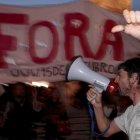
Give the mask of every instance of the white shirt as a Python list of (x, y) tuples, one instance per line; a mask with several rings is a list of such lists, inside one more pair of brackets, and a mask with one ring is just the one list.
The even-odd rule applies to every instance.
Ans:
[(140, 102), (134, 106), (133, 105), (129, 106), (123, 114), (119, 116), (114, 119), (117, 126), (124, 132), (128, 135), (129, 139), (130, 140), (140, 140)]

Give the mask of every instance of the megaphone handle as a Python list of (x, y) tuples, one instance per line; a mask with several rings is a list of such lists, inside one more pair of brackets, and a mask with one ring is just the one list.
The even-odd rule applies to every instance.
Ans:
[(89, 101), (88, 104), (89, 113), (91, 118), (91, 129), (92, 133), (93, 133), (98, 136), (101, 137), (109, 130), (110, 126), (110, 125), (101, 133), (99, 133), (95, 131), (94, 118), (94, 112), (92, 108), (91, 109), (91, 105)]
[(103, 91), (104, 90), (98, 87), (95, 87), (99, 93), (102, 93)]

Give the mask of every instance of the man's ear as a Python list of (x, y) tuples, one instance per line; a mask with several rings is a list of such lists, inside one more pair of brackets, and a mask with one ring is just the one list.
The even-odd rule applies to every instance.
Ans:
[(131, 76), (131, 83), (133, 84), (138, 83), (139, 78), (137, 73), (133, 73)]

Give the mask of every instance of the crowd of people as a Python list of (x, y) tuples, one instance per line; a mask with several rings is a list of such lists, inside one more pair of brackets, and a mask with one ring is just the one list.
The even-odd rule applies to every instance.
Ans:
[[(63, 132), (63, 127), (65, 127), (68, 122), (68, 116), (64, 106), (60, 99), (60, 95), (58, 90), (54, 87), (47, 88), (43, 87), (34, 87), (20, 82), (16, 82), (18, 83), (11, 84), (7, 87), (5, 87), (5, 91), (0, 97), (0, 136), (2, 140), (35, 140), (39, 137), (39, 133), (41, 133), (36, 130), (42, 131), (42, 135), (43, 135), (42, 139), (53, 140), (64, 140), (63, 136), (64, 132), (70, 133), (70, 130), (64, 131)], [(40, 126), (36, 124), (38, 124), (43, 124)]]
[[(3, 86), (5, 92), (0, 95), (0, 139), (3, 140), (39, 140), (37, 139), (46, 140), (44, 139), (51, 140), (66, 140), (67, 137), (72, 134), (72, 130), (70, 124), (66, 106), (62, 102), (60, 94), (56, 87), (48, 87), (50, 88), (42, 87), (36, 87), (25, 84), (25, 83), (18, 82), (13, 84), (9, 84), (9, 86)], [(103, 99), (104, 103), (104, 110), (109, 119), (113, 120), (118, 114), (122, 114), (126, 108), (131, 102), (123, 97), (116, 99), (116, 97), (113, 98), (104, 94)], [(88, 107), (85, 93), (88, 89), (88, 84), (80, 82), (81, 88), (78, 90), (73, 99), (69, 99), (73, 102), (72, 106), (79, 109), (87, 108)], [(99, 139), (103, 140), (103, 137)], [(119, 134), (115, 136), (120, 136)], [(121, 137), (123, 136), (125, 135), (121, 135)]]

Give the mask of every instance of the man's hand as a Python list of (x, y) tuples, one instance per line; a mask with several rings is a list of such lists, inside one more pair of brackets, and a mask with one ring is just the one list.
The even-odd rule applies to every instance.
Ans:
[(113, 27), (111, 31), (112, 31), (112, 33), (123, 31), (127, 34), (128, 34), (138, 39), (140, 39), (140, 11), (132, 11), (124, 10), (123, 13), (123, 15), (126, 21), (126, 25), (117, 25)]
[(90, 88), (87, 92), (87, 98), (90, 103), (95, 107), (101, 107), (102, 106), (101, 99), (101, 95), (97, 90), (96, 88), (91, 85), (89, 85)]

